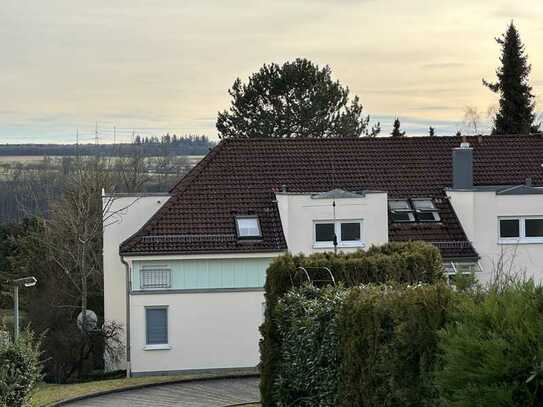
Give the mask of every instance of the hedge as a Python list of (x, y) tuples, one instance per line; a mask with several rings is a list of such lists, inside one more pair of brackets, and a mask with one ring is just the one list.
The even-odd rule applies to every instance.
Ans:
[(451, 322), (440, 334), (440, 362), (435, 372), (435, 380), (444, 405), (462, 407), (519, 406), (543, 406), (543, 288), (531, 282), (515, 283), (501, 291), (492, 290), (483, 296), (463, 296), (458, 298), (451, 317)]
[(352, 288), (344, 303), (338, 318), (338, 334), (341, 344), (341, 375), (338, 406), (351, 407), (400, 406), (411, 407), (435, 406), (438, 398), (438, 393), (433, 381), (432, 375), (437, 358), (438, 332), (445, 326), (452, 297), (451, 290), (444, 284), (390, 287), (386, 286)]
[(336, 282), (341, 283), (346, 287), (353, 287), (361, 284), (380, 283), (403, 283), (410, 284), (439, 282), (444, 280), (442, 265), (442, 259), (438, 249), (429, 244), (421, 242), (408, 242), (404, 243), (392, 243), (377, 247), (372, 247), (367, 251), (362, 251), (346, 254), (320, 253), (307, 256), (301, 254), (294, 256), (289, 254), (278, 257), (271, 263), (267, 271), (267, 277), (265, 287), (266, 309), (264, 322), (260, 329), (263, 338), (260, 343), (261, 363), (261, 381), (260, 388), (264, 407), (276, 407), (273, 391), (273, 383), (277, 380), (279, 357), (281, 350), (281, 338), (277, 331), (275, 310), (279, 300), (289, 289), (302, 284), (302, 279), (296, 279), (298, 267), (329, 267), (333, 273)]
[(296, 406), (349, 407), (404, 406), (435, 406), (438, 399), (438, 393), (431, 376), (435, 369), (438, 338), (438, 331), (445, 325), (451, 301), (451, 292), (445, 284), (412, 286), (400, 285), (393, 286), (375, 285), (347, 289), (331, 287), (320, 289), (311, 286), (293, 289), (279, 300), (274, 313), (281, 345), (278, 355), (277, 374), (272, 385), (273, 401), (264, 400), (278, 407)]
[(337, 398), (339, 377), (338, 373), (339, 355), (336, 318), (339, 309), (345, 298), (346, 291), (342, 289), (331, 288), (320, 290), (313, 287), (306, 287), (288, 292), (279, 302), (276, 309), (278, 333), (282, 339), (281, 344), (280, 362), (278, 368), (278, 375), (273, 387), (274, 398), (278, 401), (276, 405), (282, 407), (293, 406), (319, 406), (324, 405), (335, 406)]

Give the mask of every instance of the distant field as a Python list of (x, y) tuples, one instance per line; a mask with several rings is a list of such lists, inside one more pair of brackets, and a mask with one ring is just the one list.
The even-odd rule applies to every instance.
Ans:
[[(25, 162), (34, 162), (43, 160), (44, 156), (1, 156), (0, 154), (0, 163), (4, 163)], [(56, 157), (52, 157), (50, 158), (54, 158)]]
[[(0, 155), (0, 163), (30, 163), (43, 161), (44, 156), (36, 155), (24, 155), (4, 156)], [(185, 156), (183, 155), (179, 155), (175, 157), (186, 157), (193, 165), (200, 161), (204, 157), (201, 155), (189, 155)], [(60, 160), (64, 157), (74, 158), (76, 156), (47, 156), (48, 159), (56, 160)], [(116, 157), (110, 157), (113, 158), (118, 158)], [(146, 157), (149, 158), (154, 158), (152, 157)]]

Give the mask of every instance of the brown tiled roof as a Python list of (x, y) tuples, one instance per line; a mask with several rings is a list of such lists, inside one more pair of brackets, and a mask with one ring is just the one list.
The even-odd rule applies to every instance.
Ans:
[[(289, 192), (321, 192), (339, 188), (350, 191), (375, 190), (387, 191), (390, 198), (431, 197), (435, 200), (442, 219), (442, 223), (389, 224), (389, 241), (423, 240), (437, 243), (444, 257), (476, 257), (475, 253), (469, 242), (443, 189), (452, 185), (452, 150), (463, 141), (458, 137), (406, 137), (399, 138), (320, 139), (244, 139), (223, 141), (187, 175), (172, 188), (172, 198), (133, 236), (121, 245), (121, 254), (177, 254), (284, 251), (286, 246), (274, 193), (285, 185)], [(474, 185), (515, 185), (524, 183), (527, 177), (531, 177), (535, 186), (543, 186), (543, 137), (538, 135), (526, 136), (503, 136), (471, 137), (467, 140), (474, 149)], [(255, 241), (238, 241), (235, 236), (235, 214), (255, 214), (259, 216), (263, 238)]]

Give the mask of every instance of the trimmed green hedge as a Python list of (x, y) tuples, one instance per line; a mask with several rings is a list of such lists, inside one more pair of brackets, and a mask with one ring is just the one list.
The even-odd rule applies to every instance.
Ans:
[(438, 249), (431, 245), (423, 242), (409, 242), (405, 243), (392, 243), (378, 247), (371, 247), (367, 252), (361, 251), (348, 254), (319, 253), (308, 256), (302, 255), (293, 256), (289, 254), (276, 258), (268, 268), (265, 289), (266, 304), (265, 321), (260, 329), (263, 338), (260, 344), (261, 358), (261, 393), (264, 407), (276, 407), (276, 403), (273, 391), (274, 382), (278, 379), (282, 340), (277, 330), (277, 324), (275, 312), (279, 299), (295, 286), (301, 284), (303, 280), (295, 278), (298, 267), (327, 267), (331, 269), (337, 282), (341, 283), (348, 287), (373, 283), (405, 283), (409, 284), (426, 283), (432, 283), (444, 281), (441, 256)]
[(341, 376), (338, 406), (351, 407), (399, 406), (411, 407), (435, 406), (438, 395), (432, 379), (432, 373), (435, 367), (438, 341), (438, 332), (445, 325), (453, 293), (445, 284), (432, 285), (406, 286), (391, 287), (382, 285), (356, 288), (351, 289), (338, 318), (338, 334), (341, 344)]
[(296, 406), (349, 407), (404, 406), (435, 406), (438, 401), (438, 393), (433, 381), (432, 373), (435, 369), (439, 330), (445, 325), (452, 296), (451, 290), (444, 284), (431, 285), (397, 286), (375, 285), (347, 289), (331, 287), (320, 289), (309, 286), (293, 289), (279, 300), (273, 313), (281, 346), (277, 358), (277, 374), (272, 384), (273, 400), (264, 401), (278, 407)]

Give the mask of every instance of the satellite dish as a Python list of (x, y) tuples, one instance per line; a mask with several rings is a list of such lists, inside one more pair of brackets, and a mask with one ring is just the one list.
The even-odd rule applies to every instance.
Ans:
[(80, 330), (85, 332), (89, 332), (95, 330), (97, 326), (98, 318), (96, 314), (91, 310), (86, 309), (85, 314), (85, 325), (83, 328), (83, 312), (80, 312), (77, 318), (77, 325)]

